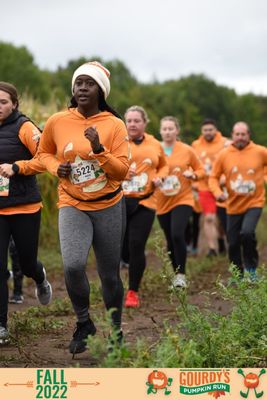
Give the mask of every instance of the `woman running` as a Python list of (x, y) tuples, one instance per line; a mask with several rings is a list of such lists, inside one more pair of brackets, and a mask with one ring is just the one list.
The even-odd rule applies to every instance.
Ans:
[(153, 195), (155, 188), (161, 184), (162, 180), (168, 173), (168, 169), (166, 159), (162, 148), (159, 141), (144, 131), (149, 120), (143, 107), (138, 106), (132, 106), (125, 112), (125, 119), (130, 141), (130, 168), (126, 179), (123, 183), (123, 187), (126, 203), (127, 225), (122, 254), (122, 261), (129, 264), (129, 288), (125, 302), (125, 307), (139, 307), (140, 303), (138, 292), (142, 277), (146, 266), (145, 247), (155, 216), (155, 201)]
[(161, 226), (166, 237), (168, 250), (175, 275), (173, 282), (173, 287), (186, 287), (186, 282), (185, 273), (187, 252), (185, 236), (185, 231), (193, 208), (194, 202), (192, 187), (192, 182), (204, 177), (205, 173), (197, 157), (191, 147), (176, 139), (178, 138), (180, 131), (179, 121), (174, 117), (168, 116), (161, 119), (160, 126), (160, 132), (163, 141), (162, 145), (167, 158), (169, 169), (169, 175), (164, 180), (162, 184), (156, 191), (157, 207), (157, 215)]
[(46, 273), (42, 264), (37, 260), (38, 244), (41, 215), (41, 198), (35, 176), (24, 176), (35, 174), (44, 170), (39, 161), (35, 159), (29, 162), (24, 162), (18, 160), (31, 160), (37, 150), (40, 132), (36, 126), (24, 115), (18, 110), (19, 102), (16, 88), (11, 83), (0, 82), (0, 239), (0, 344), (8, 341), (7, 317), (8, 307), (8, 288), (7, 281), (9, 277), (8, 264), (8, 252), (9, 242), (12, 235), (17, 251), (20, 265), (22, 272), (25, 276), (30, 277), (36, 282), (36, 295), (40, 303), (45, 305), (51, 301), (52, 293), (51, 285), (46, 279)]
[(46, 123), (39, 147), (39, 157), (51, 174), (59, 177), (59, 203), (59, 233), (66, 285), (77, 319), (76, 329), (69, 346), (70, 354), (80, 353), (86, 350), (87, 336), (95, 334), (96, 328), (89, 314), (89, 305), (90, 287), (86, 273), (86, 266), (90, 248), (93, 246), (97, 262), (97, 269), (101, 281), (104, 301), (107, 310), (113, 309), (112, 316), (113, 327), (118, 335), (118, 341), (122, 340), (121, 317), (123, 297), (123, 287), (119, 270), (121, 246), (123, 234), (123, 208), (121, 184), (128, 170), (128, 144), (126, 127), (117, 114), (106, 102), (110, 90), (109, 71), (98, 62), (88, 62), (76, 69), (72, 78), (72, 95), (70, 108), (66, 111), (54, 114)]

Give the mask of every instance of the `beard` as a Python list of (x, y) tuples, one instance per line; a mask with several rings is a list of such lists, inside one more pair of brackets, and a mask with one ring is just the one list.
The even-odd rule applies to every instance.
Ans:
[(239, 141), (235, 143), (234, 142), (234, 147), (235, 147), (240, 150), (244, 149), (249, 143), (250, 142)]

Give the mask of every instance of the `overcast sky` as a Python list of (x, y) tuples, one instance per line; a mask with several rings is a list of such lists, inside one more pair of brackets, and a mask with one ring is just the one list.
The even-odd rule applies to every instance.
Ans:
[(238, 93), (251, 92), (267, 95), (267, 0), (261, 0), (89, 0), (12, 0), (0, 2), (0, 40), (18, 45), (25, 45), (30, 51), (39, 67), (54, 70), (60, 65), (64, 67), (69, 60), (84, 56), (90, 59), (95, 55), (101, 56), (104, 60), (120, 59), (140, 81), (149, 82), (156, 78), (161, 81), (169, 79), (175, 79), (194, 73), (203, 73), (217, 82), (235, 88)]

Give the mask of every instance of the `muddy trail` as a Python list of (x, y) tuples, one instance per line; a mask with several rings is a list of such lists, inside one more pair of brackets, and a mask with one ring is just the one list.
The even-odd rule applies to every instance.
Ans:
[[(27, 327), (27, 319), (23, 320), (13, 335), (11, 343), (0, 348), (0, 367), (97, 367), (97, 361), (90, 356), (90, 349), (82, 354), (75, 355), (74, 361), (68, 351), (68, 345), (73, 333), (75, 319), (71, 309), (66, 315), (58, 313), (49, 315), (49, 323), (44, 316), (38, 317), (46, 326), (55, 325), (53, 330), (44, 328), (41, 334), (27, 336), (23, 330)], [(174, 298), (170, 302), (169, 290), (165, 283), (156, 282), (156, 292), (146, 284), (146, 276), (140, 292), (141, 304), (140, 309), (123, 309), (123, 327), (126, 345), (133, 350), (138, 338), (146, 341), (148, 346), (151, 346), (161, 338), (163, 323), (167, 322), (173, 325), (178, 323), (176, 309), (178, 300)], [(227, 259), (216, 259), (200, 273), (193, 273), (188, 291), (188, 302), (203, 308), (207, 295), (211, 303), (211, 309), (221, 314), (226, 314), (230, 311), (231, 305), (221, 299), (214, 291), (216, 281), (219, 274), (224, 281), (228, 278), (227, 266)], [(22, 305), (9, 304), (9, 315), (14, 317), (14, 311), (23, 312), (30, 306), (37, 307), (37, 302), (34, 296), (34, 288), (32, 284), (24, 289), (25, 300)], [(97, 334), (107, 341), (108, 332), (103, 327), (101, 322), (104, 318), (104, 308), (102, 302), (91, 306), (91, 315), (97, 327)], [(53, 288), (53, 300), (67, 298), (63, 277), (56, 274), (51, 280)], [(159, 259), (152, 254), (148, 254), (148, 266), (158, 272), (161, 266)], [(127, 270), (122, 270), (122, 276), (126, 282)], [(90, 279), (97, 280), (96, 271)], [(161, 279), (159, 273), (153, 279)], [(19, 314), (15, 314), (20, 321)]]

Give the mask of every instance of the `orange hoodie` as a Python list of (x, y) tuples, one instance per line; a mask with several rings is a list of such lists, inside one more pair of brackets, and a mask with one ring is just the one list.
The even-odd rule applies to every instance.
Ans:
[[(97, 200), (99, 198), (115, 191), (119, 188), (128, 170), (128, 148), (127, 131), (124, 123), (109, 112), (105, 111), (91, 117), (86, 118), (75, 109), (69, 109), (69, 110), (57, 113), (48, 119), (40, 141), (38, 153), (39, 158), (51, 174), (57, 176), (57, 171), (60, 164), (69, 161), (72, 167), (72, 172), (68, 178), (59, 178), (59, 188), (58, 186), (59, 198), (58, 207), (73, 206), (86, 211), (103, 209), (111, 206), (117, 203), (122, 196), (122, 191), (111, 199)], [(100, 138), (100, 142), (104, 147), (104, 151), (98, 154), (93, 154), (90, 142), (84, 137), (84, 130), (91, 126), (95, 126)]]
[[(19, 131), (19, 138), (26, 148), (27, 147), (33, 156), (36, 154), (37, 148), (41, 133), (35, 125), (31, 122), (27, 120), (21, 127)], [(19, 173), (26, 175), (33, 175), (37, 173), (45, 171), (44, 167), (36, 157), (30, 160), (16, 161), (16, 163), (19, 167)], [(14, 207), (8, 207), (0, 210), (0, 215), (25, 214), (36, 213), (42, 206), (42, 202), (36, 203), (19, 205)]]
[(264, 169), (267, 165), (267, 148), (250, 142), (244, 149), (240, 150), (231, 145), (220, 153), (214, 164), (209, 181), (209, 186), (215, 197), (219, 196), (223, 193), (219, 183), (220, 177), (223, 173), (226, 178), (226, 188), (228, 193), (227, 210), (227, 214), (239, 214), (244, 213), (247, 209), (255, 207), (263, 207), (265, 202), (264, 177)]
[(209, 191), (208, 180), (213, 164), (219, 152), (227, 146), (229, 142), (228, 138), (222, 136), (222, 134), (218, 131), (217, 131), (214, 138), (211, 142), (206, 141), (202, 135), (196, 140), (192, 143), (192, 147), (193, 147), (198, 157), (204, 168), (206, 175), (205, 179), (202, 179), (198, 184), (198, 191)]
[(177, 206), (180, 205), (187, 205), (194, 206), (194, 200), (192, 188), (192, 180), (184, 177), (183, 172), (189, 169), (193, 170), (198, 180), (204, 178), (205, 172), (193, 149), (189, 146), (179, 141), (177, 141), (174, 145), (172, 152), (167, 158), (169, 169), (169, 176), (164, 181), (160, 188), (157, 188), (156, 192), (157, 204), (157, 214), (159, 215), (167, 213)]
[(130, 180), (129, 173), (123, 183), (124, 196), (138, 198), (148, 197), (140, 201), (140, 204), (150, 208), (155, 208), (156, 206), (154, 196), (152, 196), (155, 189), (152, 180), (157, 177), (164, 178), (168, 173), (168, 167), (166, 158), (160, 142), (151, 135), (146, 133), (144, 135), (144, 139), (139, 145), (130, 140), (130, 169), (137, 174)]

